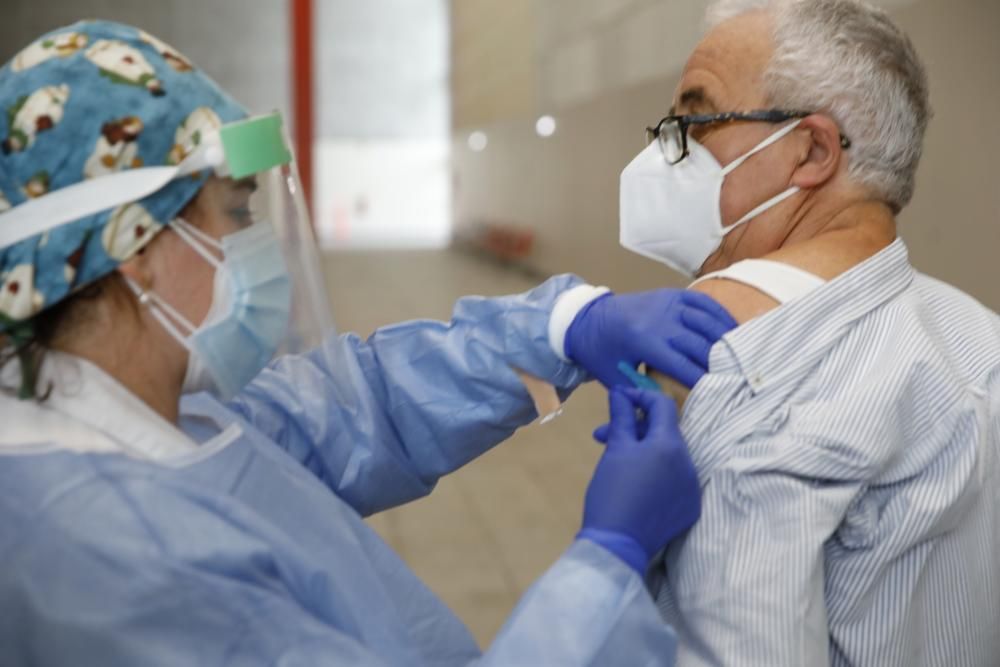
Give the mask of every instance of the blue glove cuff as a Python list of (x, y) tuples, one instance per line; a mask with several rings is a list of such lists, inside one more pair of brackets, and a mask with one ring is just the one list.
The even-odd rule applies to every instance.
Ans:
[(576, 539), (586, 539), (603, 547), (619, 558), (632, 568), (640, 577), (644, 577), (651, 558), (637, 541), (631, 537), (622, 533), (593, 528), (584, 528), (577, 534)]
[[(571, 337), (576, 326), (581, 322), (592, 307), (598, 302), (610, 297), (614, 296), (614, 293), (603, 287), (601, 288), (592, 288), (591, 292), (585, 293), (581, 290), (580, 294), (575, 295), (579, 302), (572, 305), (576, 310), (564, 333), (562, 349), (563, 356), (570, 361), (577, 362), (572, 352), (571, 343)], [(572, 299), (567, 299), (567, 301), (572, 301)]]

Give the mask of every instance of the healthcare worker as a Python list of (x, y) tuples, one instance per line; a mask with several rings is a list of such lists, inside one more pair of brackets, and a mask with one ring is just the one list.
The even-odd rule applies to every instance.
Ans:
[[(669, 290), (617, 296), (562, 275), (521, 296), (462, 299), (450, 323), (416, 322), (380, 329), (368, 341), (333, 335), (294, 167), (277, 114), (252, 117), (169, 45), (133, 27), (86, 21), (47, 35), (25, 49), (0, 72), (0, 102), (7, 117), (0, 158), (0, 323), (4, 335), (0, 403), (0, 658), (2, 664), (505, 665), (671, 664), (675, 636), (661, 620), (640, 578), (653, 554), (697, 520), (700, 490), (671, 403), (659, 394), (623, 388), (619, 364), (647, 363), (691, 386), (704, 372), (710, 347), (734, 322), (707, 297)], [(537, 416), (519, 373), (551, 383), (563, 397), (590, 376), (613, 387), (606, 449), (587, 492), (582, 528), (571, 547), (527, 593), (491, 647), (482, 654), (466, 629), (360, 518), (426, 494), (436, 482)]]

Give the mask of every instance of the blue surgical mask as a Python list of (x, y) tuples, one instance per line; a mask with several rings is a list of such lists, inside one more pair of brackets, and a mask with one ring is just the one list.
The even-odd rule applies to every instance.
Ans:
[[(170, 225), (180, 237), (216, 268), (212, 303), (201, 325), (196, 327), (154, 292), (143, 292), (133, 285), (142, 302), (150, 307), (153, 315), (174, 338), (190, 351), (182, 393), (209, 391), (223, 400), (230, 399), (249, 383), (270, 361), (287, 332), (291, 303), (291, 284), (278, 239), (269, 223), (259, 222), (245, 229), (225, 236), (218, 241), (179, 218)], [(221, 251), (223, 258), (219, 259), (209, 248)]]

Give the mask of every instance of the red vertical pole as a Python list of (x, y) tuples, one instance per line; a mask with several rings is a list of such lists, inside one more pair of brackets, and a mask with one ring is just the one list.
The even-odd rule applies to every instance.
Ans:
[(291, 15), (292, 87), (294, 126), (294, 140), (297, 163), (306, 201), (312, 210), (313, 176), (314, 107), (314, 85), (313, 30), (314, 0), (289, 0)]

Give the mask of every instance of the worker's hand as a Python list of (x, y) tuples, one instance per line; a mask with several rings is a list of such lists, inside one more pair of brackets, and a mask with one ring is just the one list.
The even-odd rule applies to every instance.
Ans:
[(622, 295), (608, 294), (592, 301), (578, 313), (566, 333), (565, 352), (567, 357), (577, 363), (608, 388), (632, 385), (617, 367), (622, 360), (634, 368), (642, 362), (691, 389), (707, 371), (710, 348), (726, 333), (738, 325), (722, 306), (705, 294), (688, 290), (661, 289), (653, 291)]
[[(606, 449), (596, 468), (586, 494), (583, 525), (578, 537), (596, 542), (618, 556), (642, 575), (652, 557), (669, 542), (691, 527), (700, 515), (700, 488), (697, 475), (678, 425), (676, 407), (671, 399), (661, 393), (632, 389), (613, 389), (610, 394), (610, 422), (607, 429)], [(645, 416), (637, 416), (638, 409)]]

